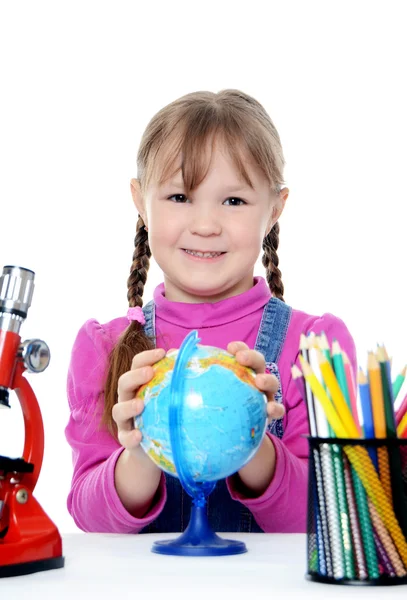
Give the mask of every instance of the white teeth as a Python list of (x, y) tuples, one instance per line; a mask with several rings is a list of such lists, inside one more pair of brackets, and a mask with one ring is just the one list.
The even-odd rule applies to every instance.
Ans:
[(193, 256), (196, 256), (202, 258), (214, 258), (219, 256), (223, 253), (221, 252), (198, 252), (189, 250), (185, 250), (185, 252)]

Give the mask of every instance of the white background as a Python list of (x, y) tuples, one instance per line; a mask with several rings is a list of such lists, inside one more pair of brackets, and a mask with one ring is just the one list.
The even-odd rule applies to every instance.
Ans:
[[(65, 507), (72, 471), (70, 450), (64, 436), (68, 413), (65, 385), (71, 348), (78, 329), (91, 316), (103, 322), (126, 313), (126, 280), (131, 262), (137, 214), (130, 199), (129, 180), (136, 175), (136, 154), (142, 132), (153, 114), (167, 103), (190, 91), (241, 88), (264, 104), (280, 133), (287, 163), (285, 177), (291, 193), (281, 224), (280, 263), (288, 304), (314, 314), (331, 312), (344, 319), (355, 339), (360, 363), (365, 366), (367, 351), (383, 341), (392, 357), (395, 374), (407, 360), (406, 290), (406, 154), (407, 124), (405, 3), (392, 1), (222, 1), (198, 3), (178, 0), (137, 2), (40, 1), (0, 2), (0, 198), (1, 208), (0, 265), (16, 264), (36, 271), (36, 286), (32, 307), (21, 331), (22, 338), (42, 337), (51, 347), (52, 361), (46, 373), (28, 376), (41, 405), (46, 435), (46, 453), (35, 496), (63, 532), (77, 530)], [(12, 395), (12, 410), (0, 412), (0, 455), (17, 456), (22, 452), (23, 430), (19, 405)], [(152, 266), (145, 294), (146, 302), (161, 278), (157, 267)]]

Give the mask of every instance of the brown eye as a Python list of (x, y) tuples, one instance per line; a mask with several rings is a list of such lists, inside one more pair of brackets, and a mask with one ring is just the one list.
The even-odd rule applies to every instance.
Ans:
[(168, 199), (173, 201), (176, 203), (184, 203), (188, 200), (184, 194), (176, 194), (169, 196)]
[(241, 206), (247, 203), (243, 200), (239, 198), (235, 197), (231, 197), (227, 199), (226, 199), (224, 203), (225, 205), (230, 206)]

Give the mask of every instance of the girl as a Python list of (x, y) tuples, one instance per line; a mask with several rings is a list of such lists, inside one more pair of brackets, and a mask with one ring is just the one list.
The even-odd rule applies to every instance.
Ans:
[[(254, 98), (234, 89), (218, 93), (202, 92), (188, 94), (162, 109), (147, 126), (138, 154), (138, 178), (131, 181), (132, 198), (139, 214), (132, 267), (128, 281), (128, 314), (101, 325), (93, 318), (82, 326), (74, 343), (68, 377), (68, 393), (71, 416), (65, 433), (73, 452), (74, 473), (67, 506), (77, 525), (87, 532), (181, 532), (189, 521), (190, 502), (176, 478), (165, 476), (140, 448), (140, 432), (133, 428), (133, 417), (143, 411), (143, 402), (137, 398), (137, 389), (152, 378), (154, 365), (169, 349), (179, 347), (187, 332), (197, 328), (202, 344), (218, 346), (234, 354), (239, 362), (256, 370), (256, 385), (268, 395), (268, 414), (271, 421), (261, 446), (250, 462), (228, 480), (219, 482), (209, 498), (208, 514), (211, 525), (215, 531), (298, 532), (306, 531), (307, 481), (307, 409), (291, 377), (291, 364), (297, 360), (300, 334), (325, 332), (329, 340), (337, 339), (350, 358), (356, 373), (356, 355), (353, 341), (343, 321), (328, 313), (318, 318), (285, 305), (278, 257), (279, 219), (288, 196), (283, 177), (284, 160), (279, 135), (264, 108)], [(143, 295), (151, 254), (163, 272), (164, 282), (155, 289), (153, 300), (142, 309)], [(252, 274), (261, 248), (267, 281)]]

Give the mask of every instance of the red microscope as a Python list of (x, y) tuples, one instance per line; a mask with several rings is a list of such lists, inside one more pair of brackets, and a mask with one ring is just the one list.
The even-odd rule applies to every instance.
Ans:
[(46, 343), (38, 339), (33, 339), (22, 342), (19, 333), (21, 325), (26, 318), (31, 303), (34, 287), (34, 271), (15, 266), (5, 266), (0, 277), (0, 409), (10, 408), (9, 399), (9, 391), (14, 390), (20, 403), (24, 420), (25, 434), (23, 454), (22, 458), (10, 458), (0, 455), (0, 577), (14, 576), (63, 567), (62, 542), (57, 528), (34, 497), (33, 492), (41, 470), (44, 448), (44, 428), (40, 410), (35, 394), (24, 375), (24, 371), (35, 373), (43, 372), (48, 366), (50, 357), (49, 349)]

